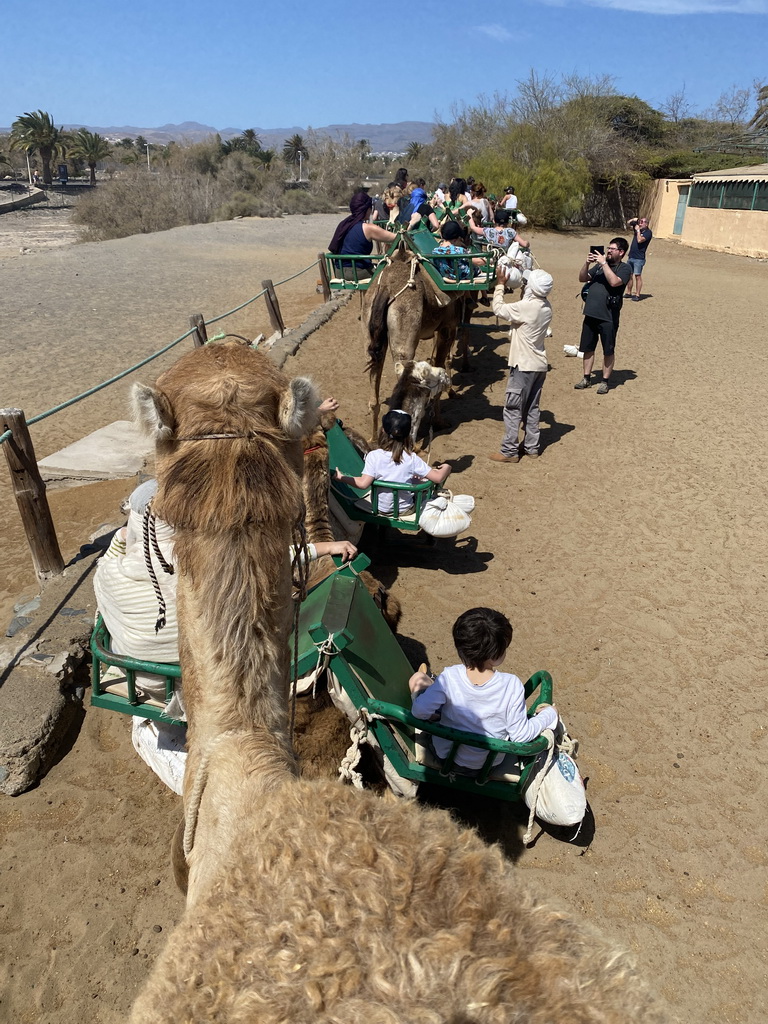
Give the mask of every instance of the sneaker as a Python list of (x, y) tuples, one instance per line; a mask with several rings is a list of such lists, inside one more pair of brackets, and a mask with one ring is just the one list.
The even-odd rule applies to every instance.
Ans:
[(597, 394), (604, 394), (608, 393), (609, 389), (609, 385), (607, 381), (603, 380), (597, 389)]
[(511, 456), (506, 456), (501, 453), (495, 452), (488, 456), (490, 460), (499, 463), (507, 464), (518, 463), (520, 459), (519, 455)]
[(592, 382), (591, 378), (584, 377), (575, 385), (573, 389), (580, 390), (588, 388), (592, 386)]
[(631, 300), (636, 302), (640, 301), (640, 296), (638, 295), (633, 295), (632, 297), (631, 295)]
[(538, 451), (525, 451), (525, 455), (529, 458), (538, 458), (540, 454)]

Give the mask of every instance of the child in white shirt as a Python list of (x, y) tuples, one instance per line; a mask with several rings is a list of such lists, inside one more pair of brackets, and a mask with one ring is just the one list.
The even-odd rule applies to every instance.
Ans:
[[(442, 725), (474, 733), (515, 742), (530, 742), (544, 731), (557, 725), (559, 713), (550, 705), (528, 718), (523, 683), (517, 676), (497, 671), (498, 666), (503, 662), (513, 634), (511, 623), (501, 612), (479, 606), (464, 612), (453, 625), (453, 639), (462, 664), (448, 667), (434, 680), (423, 672), (416, 672), (408, 682), (413, 697), (412, 712), (415, 717), (426, 720), (439, 720)], [(463, 744), (456, 754), (456, 765), (475, 771), (482, 768), (488, 751)], [(442, 759), (448, 755), (453, 742), (438, 736), (432, 736), (435, 753)], [(505, 757), (501, 752), (493, 763), (498, 765)]]
[[(334, 473), (335, 479), (360, 489), (369, 489), (375, 480), (383, 480), (395, 483), (412, 483), (428, 480), (441, 485), (451, 472), (451, 467), (445, 463), (434, 469), (413, 453), (410, 438), (412, 419), (410, 415), (402, 410), (391, 410), (382, 419), (382, 427), (379, 438), (381, 447), (370, 452), (366, 456), (362, 474), (356, 477), (344, 476), (337, 467)], [(379, 491), (378, 511), (386, 516), (394, 512), (394, 491)], [(414, 503), (414, 493), (407, 491), (398, 491), (398, 514), (402, 516), (412, 510)]]

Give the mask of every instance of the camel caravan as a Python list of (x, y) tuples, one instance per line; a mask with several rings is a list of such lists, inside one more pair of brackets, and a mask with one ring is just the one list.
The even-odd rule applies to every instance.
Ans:
[[(517, 739), (458, 726), (448, 715), (418, 713), (419, 702), (443, 684), (410, 667), (395, 635), (401, 608), (355, 546), (365, 523), (410, 531), (435, 521), (434, 536), (453, 535), (469, 523), (473, 500), (445, 489), (449, 467), (430, 467), (410, 451), (430, 400), (448, 388), (451, 348), (466, 312), (467, 295), (438, 288), (428, 264), (400, 236), (363, 289), (362, 322), (372, 384), (372, 430), (378, 431), (380, 378), (388, 346), (400, 370), (391, 409), (382, 419), (381, 451), (341, 423), (308, 378), (288, 379), (265, 354), (235, 340), (214, 342), (185, 354), (151, 386), (134, 386), (135, 419), (156, 446), (156, 477), (98, 567), (96, 585), (100, 614), (93, 638), (92, 704), (132, 714), (136, 723), (177, 730), (183, 815), (170, 851), (174, 875), (186, 899), (185, 910), (132, 1009), (132, 1024), (193, 1022), (412, 1022), (658, 1024), (669, 1019), (623, 950), (588, 924), (550, 905), (523, 884), (512, 863), (449, 815), (410, 799), (425, 781), (504, 800), (524, 800), (530, 810), (528, 840), (535, 819), (558, 822), (556, 801), (584, 800), (570, 821), (580, 823), (586, 804), (571, 742), (552, 704), (552, 680), (544, 671), (519, 687)], [(351, 744), (337, 777), (302, 778), (294, 731), (297, 698), (323, 685), (350, 723)], [(456, 640), (469, 680), (496, 680), (504, 646), (465, 658)], [(155, 660), (131, 645), (137, 620), (173, 635)], [(366, 745), (390, 789), (370, 788), (358, 762)], [(421, 467), (421, 481), (375, 476), (374, 464), (401, 465)], [(110, 581), (120, 571), (129, 574), (132, 599), (115, 600)], [(437, 338), (432, 361), (416, 360), (419, 338)]]

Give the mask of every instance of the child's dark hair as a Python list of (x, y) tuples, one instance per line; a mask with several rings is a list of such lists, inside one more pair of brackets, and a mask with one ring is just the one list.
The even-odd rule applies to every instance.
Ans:
[(504, 614), (486, 607), (477, 607), (465, 611), (454, 623), (452, 633), (455, 646), (462, 664), (468, 669), (480, 669), (488, 662), (501, 658), (511, 644), (513, 633), (513, 626)]
[(495, 224), (501, 227), (506, 227), (509, 223), (511, 215), (511, 211), (506, 209), (498, 208), (494, 214), (494, 220)]
[(391, 453), (394, 464), (400, 464), (404, 452), (412, 452), (410, 433), (413, 418), (402, 410), (391, 410), (382, 417), (382, 425), (379, 435), (379, 444), (382, 449)]

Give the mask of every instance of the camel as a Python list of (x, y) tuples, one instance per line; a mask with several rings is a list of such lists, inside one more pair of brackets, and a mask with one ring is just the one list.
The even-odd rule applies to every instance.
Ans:
[(415, 445), (421, 423), (426, 414), (431, 411), (433, 426), (442, 423), (439, 404), (441, 394), (450, 389), (450, 378), (448, 372), (444, 369), (432, 366), (429, 362), (408, 360), (406, 363), (396, 362), (395, 367), (397, 382), (389, 403), (392, 409), (401, 409), (412, 416), (411, 443)]
[(376, 445), (380, 407), (380, 385), (387, 347), (391, 350), (393, 359), (403, 363), (414, 360), (420, 339), (435, 339), (431, 361), (437, 368), (446, 368), (462, 317), (464, 303), (458, 292), (443, 292), (434, 283), (416, 258), (400, 248), (365, 293), (362, 308), (362, 320), (368, 360), (367, 368), (371, 385), (369, 408), (371, 415), (371, 443)]
[(136, 402), (140, 420), (157, 441), (157, 513), (176, 529), (182, 668), (187, 696), (189, 756), (184, 796), (188, 871), (186, 909), (131, 1011), (131, 1024), (233, 1024), (450, 1022), (468, 1024), (569, 1021), (575, 1024), (659, 1024), (666, 1019), (624, 955), (599, 935), (529, 893), (502, 854), (453, 822), (446, 813), (320, 780), (299, 780), (288, 736), (286, 641), (291, 619), (289, 544), (293, 525), (302, 518), (300, 437), (311, 427), (316, 396), (307, 379), (289, 380), (257, 352), (228, 343), (195, 349), (160, 376), (154, 389), (137, 385)]

